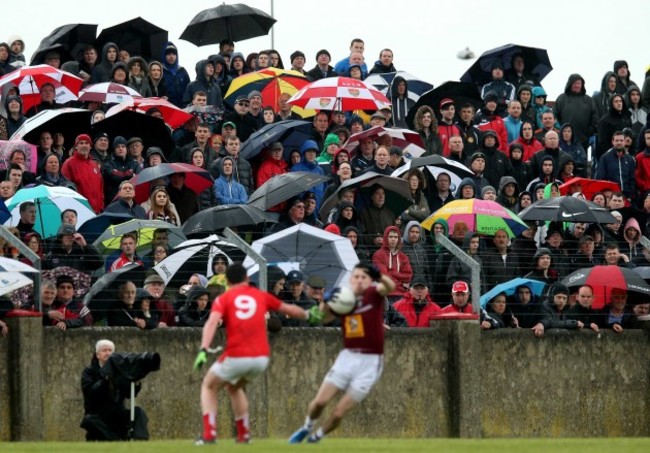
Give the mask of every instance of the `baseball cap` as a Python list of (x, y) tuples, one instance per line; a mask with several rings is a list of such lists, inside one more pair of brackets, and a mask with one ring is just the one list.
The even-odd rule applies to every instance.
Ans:
[(453, 284), (452, 289), (452, 293), (468, 293), (469, 291), (469, 287), (467, 283), (463, 281), (457, 281)]
[(228, 121), (224, 123), (223, 122), (222, 129), (223, 129), (229, 126), (229, 127), (233, 127), (231, 128), (235, 129), (237, 128), (234, 122)]
[(287, 283), (296, 282), (302, 282), (304, 279), (302, 273), (296, 270), (291, 270), (287, 275), (287, 280), (286, 278)]
[(383, 114), (379, 112), (376, 112), (372, 114), (371, 119), (376, 119), (374, 118), (381, 119), (385, 120), (386, 119), (384, 115)]
[(77, 232), (74, 226), (70, 224), (62, 224), (59, 228), (56, 236), (73, 235)]
[(146, 286), (147, 284), (154, 283), (159, 283), (164, 284), (164, 280), (157, 274), (151, 274), (153, 275), (149, 275), (144, 281), (144, 285)]
[(318, 289), (323, 288), (326, 286), (325, 281), (322, 277), (315, 275), (309, 277), (307, 281), (307, 285), (313, 288), (317, 288)]
[(244, 102), (248, 103), (250, 102), (248, 97), (244, 95), (241, 95), (237, 96), (235, 103)]
[(428, 286), (424, 277), (425, 276), (419, 275), (415, 275), (417, 276), (414, 276), (411, 282), (411, 287), (420, 286), (424, 286), (424, 287)]
[(269, 150), (283, 150), (283, 146), (281, 142), (273, 142), (270, 146)]
[(402, 156), (402, 150), (397, 146), (391, 146), (389, 152), (390, 155)]
[(451, 98), (445, 98), (440, 101), (439, 106), (442, 109), (444, 106), (452, 104), (453, 106), (454, 102)]

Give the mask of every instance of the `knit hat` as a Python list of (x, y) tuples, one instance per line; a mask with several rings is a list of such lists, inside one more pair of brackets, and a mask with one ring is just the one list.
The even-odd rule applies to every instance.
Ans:
[(330, 233), (338, 235), (341, 235), (341, 231), (338, 225), (332, 223), (326, 226), (325, 225), (324, 231), (330, 232)]
[(93, 142), (88, 134), (81, 134), (77, 136), (74, 143), (75, 148), (79, 142), (83, 140), (88, 142), (89, 144)]
[(303, 57), (301, 58), (305, 59), (305, 54), (301, 51), (297, 50), (290, 55), (290, 60), (292, 64), (295, 58), (296, 59), (298, 57)]
[(328, 146), (334, 144), (339, 145), (339, 139), (338, 135), (331, 133), (326, 136), (324, 143), (322, 152), (323, 151), (324, 152), (327, 150)]
[(504, 66), (503, 62), (499, 59), (497, 59), (493, 61), (491, 65), (491, 70), (498, 69), (504, 70)]
[(94, 135), (93, 144), (97, 142), (100, 138), (104, 138), (109, 139), (109, 135), (105, 132), (99, 132)]
[(248, 98), (249, 100), (256, 96), (262, 98), (262, 97), (261, 93), (257, 90), (253, 90), (248, 94)]
[(552, 257), (552, 253), (551, 252), (548, 248), (544, 247), (540, 247), (536, 252), (534, 255), (534, 261), (535, 261), (539, 260), (537, 259), (543, 256), (547, 256)]
[(324, 54), (327, 55), (330, 60), (331, 60), (331, 56), (329, 52), (325, 49), (322, 49), (318, 51), (316, 55), (316, 59), (317, 61), (319, 57)]
[(122, 145), (127, 146), (127, 140), (122, 136), (116, 136), (113, 141), (113, 148), (117, 148), (117, 146)]
[(479, 151), (477, 151), (473, 153), (470, 159), (470, 166), (473, 162), (473, 161), (479, 158), (481, 158), (485, 161), (487, 161), (486, 157), (484, 153)]
[(67, 283), (71, 284), (75, 289), (76, 287), (75, 282), (73, 277), (69, 275), (60, 275), (59, 277), (58, 275), (56, 282), (56, 286), (57, 288), (62, 285), (62, 284)]
[(142, 138), (135, 136), (133, 137), (131, 137), (127, 142), (127, 146), (130, 146), (131, 144), (138, 143), (143, 143), (143, 142)]
[(177, 47), (172, 43), (170, 41), (166, 46), (164, 54), (167, 55), (168, 53), (172, 53), (176, 55), (178, 55)]
[(498, 96), (496, 92), (492, 90), (491, 90), (487, 92), (484, 97), (484, 101), (485, 103), (492, 102), (498, 102)]
[(359, 116), (355, 114), (351, 115), (351, 116), (349, 121), (350, 125), (357, 123), (361, 124), (363, 127), (364, 123), (363, 119)]
[(401, 157), (402, 155), (402, 151), (400, 147), (394, 145), (390, 147), (389, 151), (389, 155), (393, 155)]
[(481, 191), (481, 198), (485, 198), (485, 196), (488, 192), (492, 192), (496, 195), (496, 191), (494, 187), (489, 185), (487, 186), (485, 186)]

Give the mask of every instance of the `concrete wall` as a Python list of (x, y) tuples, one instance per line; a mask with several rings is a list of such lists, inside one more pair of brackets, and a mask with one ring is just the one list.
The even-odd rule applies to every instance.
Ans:
[[(337, 435), (344, 436), (403, 437), (650, 436), (648, 376), (650, 368), (647, 353), (650, 342), (646, 331), (627, 331), (619, 335), (607, 332), (600, 338), (590, 332), (548, 332), (544, 338), (536, 339), (528, 330), (480, 332), (475, 322), (442, 321), (433, 328), (418, 330), (394, 329), (387, 333), (384, 374), (372, 395), (345, 420)], [(97, 339), (108, 338), (115, 342), (118, 351), (135, 352), (156, 351), (162, 355), (162, 369), (146, 377), (137, 403), (147, 411), (152, 438), (192, 438), (200, 433), (199, 389), (202, 373), (193, 371), (192, 365), (200, 339), (200, 329), (183, 328), (142, 332), (126, 328), (101, 328), (61, 331), (48, 327), (43, 334), (42, 363), (31, 363), (31, 372), (42, 373), (42, 436), (47, 440), (82, 440), (85, 432), (78, 426), (84, 411), (79, 379), (83, 368), (90, 362)], [(340, 332), (332, 329), (285, 329), (271, 336), (273, 356), (267, 373), (247, 389), (251, 404), (251, 424), (255, 436), (286, 437), (303, 421), (306, 407), (338, 352), (341, 344)], [(8, 382), (9, 341), (0, 338), (0, 440), (12, 440), (9, 405), (13, 397)], [(219, 436), (232, 436), (232, 422), (227, 400), (223, 395), (220, 399)], [(11, 327), (22, 321), (10, 320)]]

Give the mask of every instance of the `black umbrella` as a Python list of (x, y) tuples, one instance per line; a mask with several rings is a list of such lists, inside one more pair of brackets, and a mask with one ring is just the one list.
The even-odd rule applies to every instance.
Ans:
[(251, 135), (242, 146), (240, 153), (240, 157), (250, 160), (259, 154), (263, 149), (268, 147), (274, 142), (281, 142), (284, 148), (283, 153), (283, 158), (288, 161), (290, 152), (295, 149), (299, 149), (304, 141), (312, 138), (312, 123), (300, 120), (284, 120), (279, 122), (269, 124), (265, 126)]
[(83, 133), (87, 134), (91, 129), (90, 121), (92, 113), (88, 110), (73, 108), (62, 108), (64, 109), (45, 110), (26, 120), (20, 128), (12, 135), (11, 139), (21, 139), (38, 146), (41, 133), (47, 131), (53, 135), (57, 132), (62, 133), (65, 139), (65, 147), (68, 149), (72, 148), (75, 139), (78, 135)]
[(192, 216), (183, 224), (182, 229), (186, 236), (201, 234), (212, 234), (227, 227), (256, 225), (260, 223), (277, 223), (278, 219), (277, 213), (273, 213), (267, 212), (253, 205), (241, 204), (234, 205), (221, 205), (203, 210)]
[(225, 39), (229, 39), (233, 41), (239, 41), (256, 37), (267, 35), (270, 29), (277, 20), (262, 11), (244, 4), (237, 4), (229, 5), (223, 4), (216, 7), (207, 9), (200, 12), (193, 18), (183, 32), (180, 38), (199, 46), (215, 44)]
[(537, 201), (519, 213), (519, 217), (525, 221), (551, 221), (581, 223), (586, 223), (613, 224), (617, 221), (608, 210), (592, 202), (569, 196), (562, 196)]
[(113, 42), (121, 49), (127, 50), (131, 56), (140, 56), (149, 61), (153, 59), (157, 60), (161, 60), (164, 47), (168, 40), (168, 32), (165, 30), (139, 17), (138, 17), (103, 30), (97, 38), (96, 45), (98, 49), (102, 49), (105, 44), (109, 42)]
[(484, 52), (465, 73), (461, 78), (461, 82), (474, 83), (478, 85), (483, 85), (491, 81), (491, 72), (492, 64), (496, 61), (500, 61), (506, 71), (512, 68), (512, 60), (515, 55), (521, 55), (524, 60), (524, 70), (530, 77), (538, 82), (551, 72), (553, 68), (550, 62), (547, 50), (513, 44), (507, 44)]
[(448, 97), (453, 100), (457, 111), (460, 111), (461, 106), (468, 103), (474, 106), (477, 111), (483, 104), (478, 87), (474, 84), (454, 81), (449, 81), (421, 95), (414, 107), (410, 108), (406, 120), (409, 127), (413, 128), (414, 124), (414, 118), (417, 111), (421, 106), (426, 105), (432, 108), (437, 117), (439, 117), (440, 105), (440, 101)]
[(327, 182), (330, 178), (307, 172), (291, 172), (274, 176), (257, 189), (249, 198), (248, 204), (252, 205), (264, 210), (269, 209), (320, 184)]
[(86, 221), (77, 228), (77, 232), (83, 235), (87, 243), (93, 243), (109, 226), (123, 223), (134, 218), (132, 216), (125, 213), (109, 212), (105, 211), (100, 214)]
[(94, 321), (98, 321), (104, 319), (107, 315), (107, 311), (111, 309), (117, 299), (117, 290), (121, 284), (130, 281), (134, 283), (136, 287), (142, 287), (145, 276), (144, 268), (138, 264), (125, 266), (115, 271), (104, 274), (101, 278), (94, 283), (90, 290), (84, 297), (83, 302), (90, 310), (93, 316)]
[(57, 50), (62, 54), (61, 59), (61, 64), (67, 61), (77, 59), (80, 55), (86, 45), (94, 43), (96, 38), (97, 24), (69, 24), (58, 27), (43, 39), (34, 53), (29, 65), (45, 64), (45, 56), (48, 51)]
[(161, 163), (161, 164), (143, 169), (141, 172), (131, 178), (130, 181), (133, 185), (135, 190), (135, 202), (142, 203), (148, 199), (152, 188), (151, 184), (162, 178), (166, 178), (176, 173), (181, 173), (185, 174), (185, 180), (184, 185), (197, 194), (213, 186), (214, 180), (208, 171), (204, 169), (190, 164), (182, 163)]
[(120, 135), (128, 139), (132, 137), (140, 137), (143, 141), (143, 145), (145, 149), (152, 146), (160, 147), (168, 156), (171, 153), (175, 146), (172, 140), (170, 130), (163, 120), (146, 114), (128, 110), (124, 110), (95, 123), (92, 127), (93, 132), (98, 131), (107, 133), (111, 138)]

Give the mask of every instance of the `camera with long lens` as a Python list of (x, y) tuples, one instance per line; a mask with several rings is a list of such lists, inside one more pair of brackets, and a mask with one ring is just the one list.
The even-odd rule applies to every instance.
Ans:
[(102, 374), (106, 377), (122, 382), (134, 382), (139, 381), (145, 377), (151, 372), (160, 370), (161, 360), (160, 354), (153, 352), (147, 352), (143, 353), (113, 353), (102, 368)]

